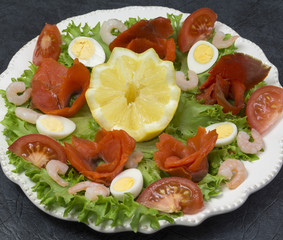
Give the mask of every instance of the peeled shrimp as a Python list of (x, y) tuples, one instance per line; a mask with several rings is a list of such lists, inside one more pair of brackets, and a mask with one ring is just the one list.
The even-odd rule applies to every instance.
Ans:
[(15, 112), (16, 116), (22, 120), (26, 121), (32, 124), (35, 124), (37, 119), (43, 114), (41, 114), (31, 109), (23, 107), (17, 107), (15, 110)]
[(214, 37), (212, 41), (212, 43), (216, 48), (221, 49), (226, 48), (232, 45), (239, 36), (233, 36), (226, 40), (223, 40), (225, 36), (225, 34), (223, 32), (219, 31), (220, 32), (216, 32)]
[(230, 180), (230, 181), (226, 183), (227, 187), (230, 189), (234, 189), (238, 187), (246, 178), (247, 176), (247, 172), (245, 167), (243, 163), (240, 161), (236, 159), (227, 159), (221, 164), (217, 174), (225, 177), (225, 179)]
[(240, 131), (237, 136), (237, 143), (242, 152), (250, 154), (255, 154), (263, 148), (264, 148), (264, 143), (262, 138), (260, 134), (254, 129), (252, 129), (251, 132), (252, 138), (253, 136), (254, 141), (252, 142), (249, 141), (250, 137), (249, 134), (243, 131)]
[(51, 178), (61, 186), (64, 187), (68, 186), (69, 183), (62, 179), (58, 174), (65, 174), (69, 168), (68, 165), (58, 160), (51, 160), (46, 164), (46, 168), (47, 172)]
[(184, 91), (191, 90), (198, 86), (198, 77), (196, 73), (194, 71), (190, 70), (188, 72), (188, 76), (189, 80), (186, 80), (185, 74), (181, 71), (176, 71), (176, 84)]
[(98, 199), (98, 195), (107, 196), (109, 196), (110, 193), (108, 188), (101, 184), (89, 181), (86, 181), (78, 183), (77, 184), (69, 188), (68, 191), (71, 194), (75, 194), (78, 192), (85, 190), (85, 197), (92, 201), (96, 200)]
[(103, 41), (108, 45), (117, 37), (113, 35), (112, 34), (111, 32), (113, 29), (117, 29), (121, 32), (123, 32), (128, 29), (127, 28), (122, 21), (121, 21), (117, 19), (110, 19), (107, 21), (103, 22), (103, 23), (100, 30), (100, 34)]
[(137, 167), (139, 162), (143, 159), (143, 153), (138, 151), (137, 152), (133, 152), (129, 157), (125, 165), (126, 168), (135, 168)]
[[(7, 87), (6, 92), (6, 96), (9, 102), (10, 102), (16, 105), (21, 105), (28, 101), (31, 95), (31, 93), (32, 89), (30, 88), (26, 89), (25, 84), (24, 82), (13, 82)], [(23, 93), (20, 95), (18, 95), (18, 93)]]

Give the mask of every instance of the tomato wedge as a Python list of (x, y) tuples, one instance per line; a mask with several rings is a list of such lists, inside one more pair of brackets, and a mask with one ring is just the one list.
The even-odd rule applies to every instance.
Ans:
[[(67, 155), (68, 159), (74, 168), (75, 168), (82, 174), (89, 179), (96, 182), (105, 184), (105, 185), (109, 186), (112, 180), (122, 171), (124, 166), (128, 159), (129, 155), (133, 152), (136, 143), (134, 139), (129, 136), (125, 131), (121, 130), (117, 130), (109, 131), (101, 130), (96, 134), (95, 142), (88, 140), (78, 138), (73, 136), (72, 139), (72, 144), (66, 143), (64, 148)], [(104, 162), (98, 165), (99, 161), (103, 161)]]
[(210, 151), (214, 148), (217, 138), (217, 134), (215, 130), (207, 133), (204, 127), (199, 127), (197, 134), (193, 137), (189, 138), (186, 145), (180, 141), (169, 135), (165, 133), (161, 134), (159, 137), (160, 142), (157, 143), (156, 146), (159, 150), (154, 153), (154, 159), (157, 166), (161, 169), (167, 172), (172, 176), (185, 177), (191, 179), (195, 182), (199, 181), (206, 175), (208, 171), (208, 167), (207, 156)]
[(174, 31), (171, 24), (170, 19), (159, 17), (152, 20), (141, 20), (125, 31), (118, 35), (114, 41), (110, 43), (109, 47), (111, 51), (116, 47), (122, 47), (127, 48), (137, 53), (141, 53), (145, 51), (150, 48), (152, 48), (156, 51), (160, 58), (165, 60), (174, 61), (176, 57), (175, 53), (176, 45), (173, 38), (169, 38)]
[(67, 162), (67, 158), (62, 145), (55, 140), (45, 135), (39, 134), (30, 134), (19, 138), (12, 144), (7, 148), (12, 152), (18, 156), (23, 158), (28, 161), (32, 162), (32, 164), (40, 168), (45, 167), (48, 161), (53, 159), (58, 160), (65, 163)]
[(137, 199), (137, 202), (149, 208), (153, 208), (163, 212), (170, 213), (181, 211), (185, 214), (194, 214), (201, 211), (204, 206), (203, 200), (203, 196), (199, 187), (195, 183), (188, 179), (179, 177), (166, 177), (168, 178), (163, 178), (153, 183), (146, 188)]
[(200, 8), (188, 16), (183, 23), (178, 36), (178, 43), (179, 47), (182, 52), (186, 52), (190, 50), (190, 49), (194, 43), (200, 40), (205, 40), (209, 39), (212, 35), (212, 32), (217, 18), (217, 14), (212, 10), (208, 8)]
[[(77, 113), (80, 108), (85, 104), (85, 93), (88, 88), (90, 80), (90, 74), (88, 69), (75, 58), (73, 65), (68, 69), (51, 58), (48, 58), (43, 60), (33, 77), (31, 84), (32, 88), (31, 98), (32, 98), (31, 104), (32, 108), (38, 109), (47, 114), (59, 115), (66, 117), (70, 117)], [(70, 100), (74, 95), (78, 96), (70, 107)]]
[(255, 92), (253, 92), (247, 103), (246, 111), (247, 119), (248, 123), (250, 124), (251, 128), (255, 128), (258, 132), (262, 134), (268, 131), (273, 126), (282, 118), (283, 110), (283, 89), (279, 87), (268, 85), (257, 89)]
[(35, 47), (33, 54), (33, 62), (34, 64), (39, 66), (45, 58), (52, 58), (57, 61), (61, 52), (61, 48), (60, 46), (62, 43), (61, 35), (59, 30), (56, 25), (51, 25), (46, 23), (40, 34)]

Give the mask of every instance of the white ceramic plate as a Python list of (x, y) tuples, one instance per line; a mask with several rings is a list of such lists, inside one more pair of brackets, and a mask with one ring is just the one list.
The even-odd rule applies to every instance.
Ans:
[[(264, 137), (265, 147), (265, 151), (259, 155), (260, 159), (254, 162), (244, 162), (248, 172), (248, 179), (235, 190), (224, 189), (222, 194), (205, 203), (204, 210), (194, 215), (185, 215), (176, 219), (176, 224), (191, 226), (198, 225), (207, 218), (211, 216), (231, 211), (241, 206), (246, 200), (249, 195), (263, 187), (271, 181), (279, 171), (282, 165), (283, 159), (283, 134), (282, 130), (283, 126), (283, 119)], [(122, 20), (127, 20), (130, 16), (135, 18), (138, 16), (149, 19), (160, 16), (166, 17), (167, 13), (179, 14), (182, 13), (176, 10), (163, 7), (128, 7), (124, 8), (111, 10), (100, 10), (83, 15), (67, 19), (56, 25), (61, 32), (73, 20), (75, 24), (86, 23), (93, 27), (98, 23), (98, 21), (102, 22), (111, 18), (116, 18)], [(10, 180), (14, 182), (20, 186), (28, 198), (39, 208), (43, 211), (55, 217), (72, 221), (78, 221), (73, 217), (63, 217), (64, 208), (53, 211), (47, 211), (37, 198), (36, 193), (32, 192), (31, 188), (34, 184), (30, 179), (23, 174), (20, 175), (13, 173), (14, 166), (9, 164), (9, 159), (5, 153), (8, 147), (4, 137), (2, 134), (3, 126), (0, 124), (0, 147), (1, 165), (4, 172)], [(0, 79), (1, 88), (5, 89), (11, 81), (11, 77), (19, 77), (29, 65), (36, 42), (37, 37), (26, 44), (23, 48), (18, 51), (12, 59), (6, 71), (1, 74)], [(237, 51), (246, 53), (259, 59), (264, 63), (272, 67), (270, 72), (266, 79), (268, 84), (280, 86), (276, 67), (270, 63), (260, 48), (255, 44), (246, 39), (240, 37), (236, 41)], [(121, 227), (112, 228), (108, 223), (98, 226), (91, 224), (87, 226), (101, 232), (115, 232), (131, 230), (129, 223)], [(234, 30), (223, 24), (217, 21), (216, 29), (226, 33), (237, 34)], [(6, 113), (3, 99), (1, 97), (0, 102), (0, 122)], [(150, 228), (147, 224), (140, 227), (139, 231), (145, 233), (151, 233), (157, 230)], [(162, 229), (170, 224), (165, 221), (159, 221)], [(188, 15), (184, 14), (183, 19)]]

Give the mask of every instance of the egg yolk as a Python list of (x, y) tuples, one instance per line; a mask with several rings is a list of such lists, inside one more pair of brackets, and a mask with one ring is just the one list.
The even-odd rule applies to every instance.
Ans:
[(74, 43), (71, 48), (71, 52), (75, 55), (74, 56), (82, 60), (86, 60), (93, 56), (95, 49), (94, 44), (88, 39), (77, 39)]
[(213, 52), (214, 54), (212, 47), (208, 45), (204, 44), (199, 44), (201, 45), (197, 46), (194, 52), (194, 58), (198, 63), (205, 64), (209, 62), (213, 57)]
[(127, 190), (131, 188), (134, 184), (134, 179), (131, 177), (123, 177), (116, 181), (114, 185), (113, 184), (113, 189), (118, 192), (122, 192)]
[(40, 121), (44, 128), (45, 128), (50, 131), (54, 132), (58, 132), (63, 131), (64, 127), (64, 124), (63, 126), (62, 122), (55, 118), (51, 117), (46, 117), (48, 118), (42, 118)]
[(220, 125), (215, 128), (218, 135), (218, 139), (226, 138), (226, 137), (230, 136), (233, 132), (233, 127), (231, 125), (227, 124), (224, 124)]

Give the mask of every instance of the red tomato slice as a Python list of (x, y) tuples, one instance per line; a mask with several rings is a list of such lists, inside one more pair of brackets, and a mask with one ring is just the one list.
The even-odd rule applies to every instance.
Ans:
[[(31, 84), (32, 88), (31, 99), (32, 97), (31, 106), (38, 109), (47, 114), (59, 115), (66, 117), (70, 117), (77, 113), (80, 108), (85, 104), (85, 93), (88, 88), (90, 80), (90, 74), (88, 69), (75, 58), (74, 63), (69, 69), (50, 58), (48, 58), (43, 60), (42, 64), (39, 67), (34, 75)], [(73, 103), (70, 107), (70, 100), (73, 95), (79, 95)]]
[(283, 112), (283, 89), (279, 87), (268, 85), (270, 86), (264, 86), (258, 89), (252, 94), (247, 103), (246, 111), (247, 119), (248, 123), (250, 124), (251, 128), (255, 128), (258, 132), (262, 134), (268, 131), (275, 123), (281, 119)]
[[(65, 143), (65, 151), (67, 155), (68, 159), (72, 165), (76, 169), (89, 179), (96, 182), (102, 183), (109, 186), (112, 180), (122, 171), (125, 164), (129, 156), (133, 151), (135, 147), (135, 140), (129, 136), (126, 132), (122, 130), (118, 130), (108, 131), (103, 130), (97, 133), (95, 142), (88, 140), (82, 139), (75, 137), (72, 138), (72, 144)], [(98, 166), (97, 165), (98, 160), (102, 160), (105, 161)]]
[(185, 214), (194, 214), (200, 211), (204, 207), (203, 200), (203, 196), (199, 187), (195, 183), (188, 179), (179, 177), (166, 177), (168, 178), (163, 178), (153, 183), (146, 188), (137, 199), (137, 202), (149, 208), (153, 208), (163, 212), (169, 213), (181, 211)]
[(65, 163), (67, 162), (67, 158), (62, 145), (55, 140), (45, 135), (39, 134), (30, 134), (19, 138), (12, 144), (7, 148), (12, 152), (18, 156), (23, 158), (26, 160), (32, 162), (36, 166), (40, 168), (45, 167), (48, 161), (53, 159), (58, 160)]
[(45, 25), (37, 41), (36, 46), (33, 53), (33, 62), (34, 64), (39, 66), (44, 58), (52, 58), (57, 61), (61, 52), (61, 48), (60, 46), (62, 43), (61, 35), (56, 25), (45, 24)]
[(206, 40), (210, 38), (217, 18), (217, 14), (212, 10), (208, 8), (201, 8), (189, 15), (184, 22), (180, 30), (178, 37), (178, 43), (179, 47), (182, 52), (187, 52), (191, 48), (194, 43), (200, 40)]

